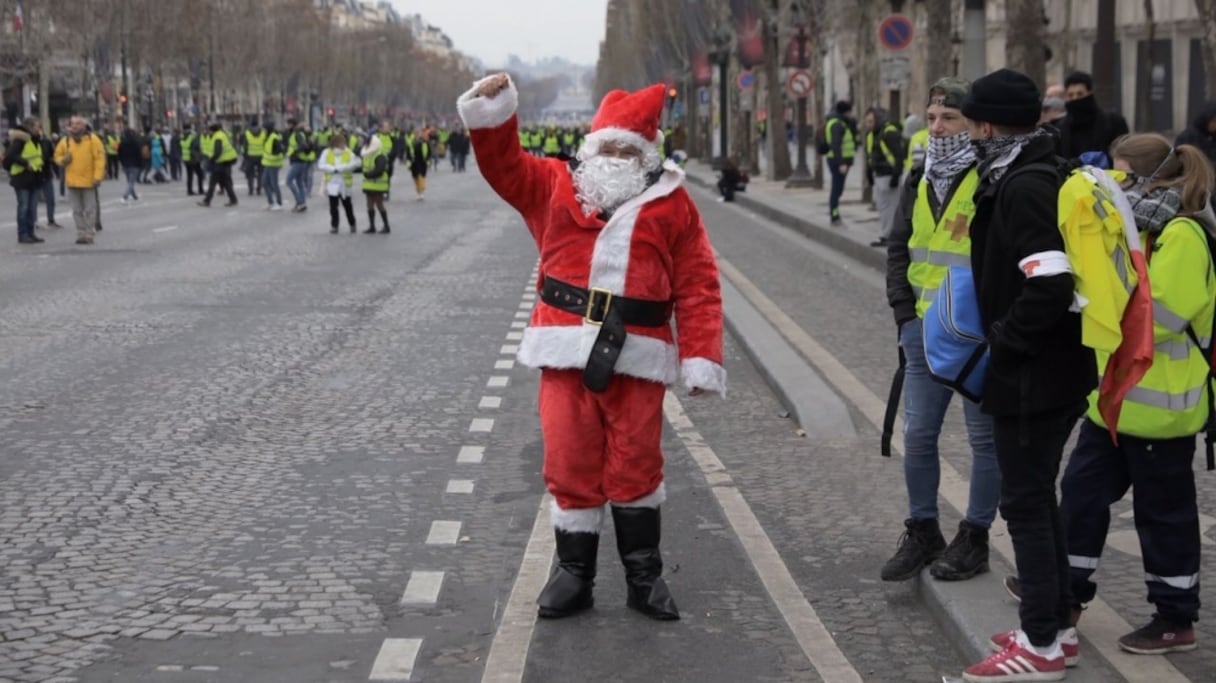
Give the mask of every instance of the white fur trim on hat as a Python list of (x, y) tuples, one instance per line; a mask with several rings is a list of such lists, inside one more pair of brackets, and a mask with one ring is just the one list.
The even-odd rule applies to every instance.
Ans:
[(473, 87), (459, 97), (457, 103), (459, 114), (466, 127), (471, 130), (476, 129), (494, 128), (507, 122), (516, 112), (518, 105), (518, 92), (509, 78), (507, 88), (491, 98), (480, 97), (476, 93), (481, 84), (493, 77), (487, 77), (476, 82)]
[(658, 508), (665, 502), (667, 495), (665, 482), (660, 482), (659, 486), (651, 493), (634, 500), (626, 502), (611, 501), (611, 504), (616, 507), (627, 508)]
[(551, 504), (551, 520), (555, 528), (564, 531), (574, 533), (600, 533), (604, 517), (604, 507), (569, 509), (561, 509), (554, 499)]
[(684, 359), (681, 364), (681, 372), (685, 384), (690, 390), (695, 388), (718, 393), (725, 399), (727, 374), (723, 366), (713, 361), (704, 358), (695, 357)]
[(577, 154), (579, 160), (584, 161), (598, 154), (601, 146), (604, 142), (611, 141), (623, 146), (633, 146), (644, 153), (643, 167), (649, 170), (657, 169), (662, 162), (661, 147), (663, 136), (662, 131), (657, 131), (657, 138), (653, 141), (634, 131), (620, 128), (608, 127), (587, 134)]

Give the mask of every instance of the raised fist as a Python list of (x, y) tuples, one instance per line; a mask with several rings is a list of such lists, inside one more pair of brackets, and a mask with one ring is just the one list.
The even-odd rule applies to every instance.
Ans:
[(477, 90), (478, 97), (492, 98), (504, 90), (509, 86), (509, 76), (505, 73), (499, 73), (489, 77), (482, 82)]

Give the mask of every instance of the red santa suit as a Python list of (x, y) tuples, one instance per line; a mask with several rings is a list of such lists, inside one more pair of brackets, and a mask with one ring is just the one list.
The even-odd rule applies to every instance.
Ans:
[[(582, 375), (602, 328), (583, 316), (540, 301), (533, 313), (517, 354), (521, 364), (542, 369), (539, 407), (545, 446), (543, 475), (555, 501), (553, 521), (558, 530), (599, 533), (605, 504), (657, 508), (665, 499), (660, 446), (664, 390), (682, 374), (687, 387), (725, 394), (726, 374), (722, 366), (722, 314), (719, 276), (713, 251), (698, 212), (683, 184), (684, 172), (667, 161), (660, 176), (639, 195), (615, 209), (607, 220), (583, 212), (568, 162), (527, 155), (518, 142), (517, 92), (511, 83), (493, 98), (476, 97), (476, 87), (460, 98), (457, 106), (469, 132), (480, 170), (493, 189), (521, 214), (540, 252), (539, 291), (547, 276), (580, 288), (606, 290), (619, 297), (671, 303), (678, 340), (670, 323), (658, 327), (628, 326), (608, 389), (598, 393), (583, 386)], [(616, 90), (605, 97), (579, 155), (592, 157), (602, 142), (610, 140), (653, 152), (662, 139), (658, 129), (666, 89), (661, 84), (632, 94)]]

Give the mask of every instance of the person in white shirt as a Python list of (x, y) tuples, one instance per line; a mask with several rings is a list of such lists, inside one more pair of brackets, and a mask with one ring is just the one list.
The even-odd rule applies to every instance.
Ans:
[(339, 229), (339, 204), (344, 209), (351, 233), (356, 233), (356, 226), (351, 195), (353, 188), (353, 173), (362, 167), (362, 161), (356, 153), (347, 147), (345, 134), (339, 132), (334, 134), (327, 149), (320, 156), (317, 167), (324, 173), (324, 186), (329, 199), (331, 230), (331, 234), (337, 234)]

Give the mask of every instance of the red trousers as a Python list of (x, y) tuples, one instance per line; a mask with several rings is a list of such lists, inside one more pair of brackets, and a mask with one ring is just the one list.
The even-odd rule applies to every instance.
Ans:
[(665, 386), (657, 382), (621, 375), (616, 375), (604, 393), (591, 392), (582, 385), (582, 370), (544, 369), (540, 378), (539, 411), (544, 445), (544, 480), (559, 509), (566, 510), (601, 508), (606, 502), (631, 503), (656, 492), (663, 481), (663, 456), (661, 448)]

